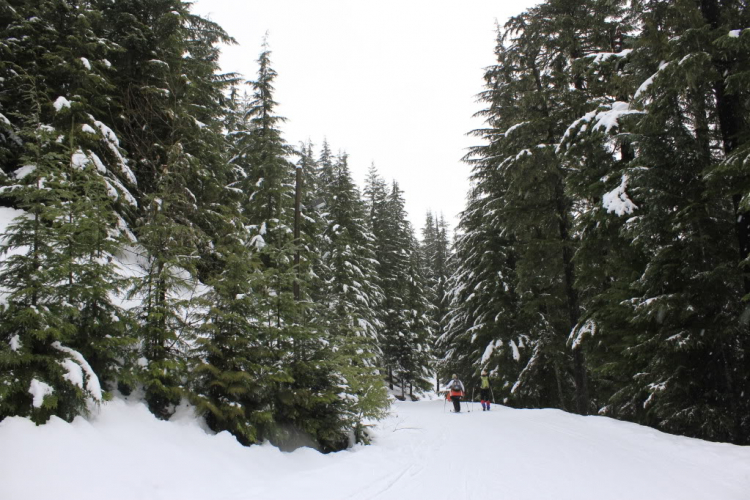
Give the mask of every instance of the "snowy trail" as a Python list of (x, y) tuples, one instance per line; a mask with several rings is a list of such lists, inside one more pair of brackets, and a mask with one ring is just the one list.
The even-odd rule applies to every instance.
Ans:
[[(457, 415), (441, 412), (442, 402), (401, 403), (396, 406), (397, 417), (387, 422), (372, 453), (385, 455), (382, 461), (392, 483), (385, 498), (428, 498), (432, 499), (481, 498), (490, 492), (512, 499), (650, 499), (708, 499), (750, 499), (750, 449), (671, 436), (643, 427), (599, 417), (581, 417), (554, 410), (514, 410), (495, 406), (491, 412), (481, 412), (481, 407), (474, 405), (474, 412)], [(359, 498), (380, 498), (375, 485), (361, 491)], [(458, 468), (460, 480), (449, 480), (453, 468)], [(356, 464), (341, 464), (355, 474)], [(404, 481), (402, 474), (406, 470), (410, 480)]]
[(23, 419), (13, 418), (0, 423), (0, 500), (72, 499), (153, 500), (348, 499), (477, 499), (489, 497), (518, 500), (565, 499), (689, 500), (693, 499), (746, 500), (750, 499), (750, 448), (707, 442), (664, 434), (654, 430), (601, 417), (581, 417), (554, 410), (516, 410), (495, 406), (491, 412), (483, 412), (477, 403), (471, 413), (452, 414), (443, 411), (443, 401), (399, 402), (393, 406), (393, 415), (377, 426), (375, 444), (325, 456), (307, 448), (284, 454), (271, 446), (242, 447), (227, 433), (214, 436), (205, 433), (194, 419), (182, 414), (171, 423), (153, 419), (143, 405), (116, 400), (108, 404), (90, 422), (79, 418), (70, 425), (57, 419), (40, 428)]

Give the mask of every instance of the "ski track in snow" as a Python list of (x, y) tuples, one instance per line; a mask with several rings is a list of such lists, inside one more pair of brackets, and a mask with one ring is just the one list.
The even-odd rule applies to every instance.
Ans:
[(462, 414), (451, 414), (442, 400), (395, 403), (391, 416), (375, 427), (374, 444), (324, 456), (306, 447), (287, 454), (269, 445), (242, 447), (228, 434), (211, 435), (184, 409), (170, 422), (156, 421), (142, 404), (117, 399), (105, 405), (88, 420), (78, 418), (70, 424), (54, 418), (46, 426), (36, 427), (26, 419), (10, 418), (0, 423), (0, 500), (138, 500), (227, 500), (408, 499), (449, 500), (495, 498), (518, 500), (678, 500), (748, 500), (750, 489), (750, 448), (667, 435), (652, 429), (599, 416), (582, 417), (555, 410), (516, 410), (494, 405), (491, 412), (482, 412), (480, 404), (462, 405)]

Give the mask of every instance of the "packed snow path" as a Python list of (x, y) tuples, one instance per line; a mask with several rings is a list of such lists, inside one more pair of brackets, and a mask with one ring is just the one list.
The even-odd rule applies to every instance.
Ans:
[(475, 403), (473, 412), (449, 413), (441, 401), (395, 403), (392, 416), (377, 426), (375, 445), (324, 456), (308, 448), (285, 454), (268, 445), (243, 448), (229, 434), (209, 435), (184, 411), (172, 422), (161, 422), (151, 417), (143, 405), (116, 400), (106, 405), (90, 422), (79, 418), (71, 425), (57, 419), (39, 428), (24, 419), (12, 418), (0, 423), (0, 498), (4, 500), (102, 500), (151, 500), (348, 499), (530, 499), (725, 500), (750, 498), (750, 448), (677, 437), (639, 426), (600, 417), (581, 417), (554, 410), (514, 410), (496, 406), (488, 413)]

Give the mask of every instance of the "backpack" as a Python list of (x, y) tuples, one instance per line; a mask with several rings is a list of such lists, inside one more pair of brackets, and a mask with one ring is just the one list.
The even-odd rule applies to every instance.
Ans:
[(463, 392), (462, 383), (457, 379), (452, 382), (451, 389), (452, 392)]

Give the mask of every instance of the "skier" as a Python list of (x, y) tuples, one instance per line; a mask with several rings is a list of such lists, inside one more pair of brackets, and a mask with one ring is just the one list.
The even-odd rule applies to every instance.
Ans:
[(481, 374), (480, 395), (481, 403), (483, 411), (490, 411), (490, 387), (488, 374), (486, 370), (482, 370)]
[(447, 384), (446, 388), (449, 392), (450, 399), (453, 403), (454, 407), (454, 412), (459, 413), (460, 411), (460, 402), (462, 397), (464, 393), (464, 386), (460, 380), (458, 379), (457, 374), (453, 374), (452, 380)]

